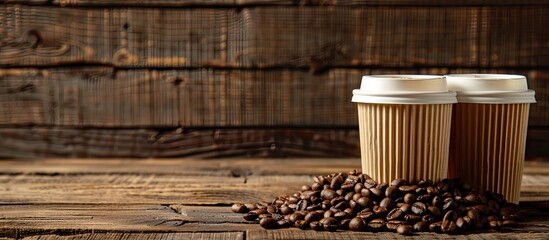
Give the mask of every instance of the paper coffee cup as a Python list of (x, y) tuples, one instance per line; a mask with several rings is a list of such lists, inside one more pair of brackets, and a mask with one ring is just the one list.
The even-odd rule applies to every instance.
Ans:
[(392, 179), (403, 178), (413, 182), (428, 178), (436, 181), (447, 176), (448, 159), (451, 124), (452, 105), (457, 101), (455, 92), (448, 92), (445, 78), (441, 76), (411, 75), (380, 75), (378, 76), (364, 76), (360, 88), (353, 91), (353, 97), (352, 101), (358, 103), (358, 114), (361, 152), (362, 170), (377, 181), (389, 183)]
[(503, 194), (509, 202), (518, 203), (522, 178), (530, 102), (535, 103), (534, 90), (528, 90), (526, 77), (517, 75), (491, 74), (456, 74), (447, 76), (448, 88), (457, 92), (458, 104), (454, 107), (449, 164), (449, 177), (461, 178), (479, 191), (491, 191)]

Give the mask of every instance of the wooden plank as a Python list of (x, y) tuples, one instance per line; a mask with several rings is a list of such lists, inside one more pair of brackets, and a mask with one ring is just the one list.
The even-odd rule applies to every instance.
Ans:
[[(210, 176), (239, 177), (277, 175), (325, 175), (336, 172), (348, 171), (360, 168), (360, 158), (345, 158), (339, 157), (337, 158), (231, 158), (206, 159), (179, 158), (171, 159), (167, 158), (159, 159), (77, 159), (73, 158), (47, 159), (5, 159), (0, 161), (0, 173), (7, 176), (20, 174), (57, 176), (55, 175), (104, 174), (136, 175), (134, 174), (163, 175)], [(526, 162), (525, 172), (534, 174), (541, 173), (549, 173), (549, 166), (544, 162)], [(548, 168), (547, 172), (538, 172)]]
[(159, 157), (195, 157), (202, 158), (225, 157), (285, 157), (289, 156), (310, 157), (359, 157), (359, 142), (358, 131), (354, 129), (333, 130), (329, 129), (302, 129), (286, 128), (264, 129), (196, 129), (192, 130), (176, 129), (149, 130), (143, 129), (74, 129), (35, 127), (31, 128), (0, 128), (0, 157), (136, 157), (140, 158)]
[(91, 63), (128, 67), (307, 67), (313, 72), (336, 66), (360, 66), (408, 67), (423, 66), (485, 67), (549, 67), (549, 49), (544, 47), (549, 38), (549, 33), (543, 30), (549, 17), (549, 5), (518, 7), (512, 6), (484, 7), (352, 7), (330, 8), (261, 7), (241, 9), (167, 8), (96, 8), (88, 9), (5, 5), (0, 8), (0, 20), (6, 23), (1, 33), (4, 40), (0, 42), (0, 65), (21, 66), (49, 66), (61, 64)]
[[(360, 157), (358, 129), (292, 128), (275, 128), (271, 129), (253, 128), (199, 129), (123, 129), (35, 127), (20, 127), (18, 128), (0, 128), (0, 158), (70, 157), (101, 158), (111, 158), (115, 157), (126, 158), (177, 157), (207, 158), (234, 157)], [(533, 158), (540, 157), (545, 160), (549, 155), (545, 148), (547, 141), (547, 135), (539, 135), (547, 131), (534, 130), (527, 132), (533, 136), (527, 139), (526, 157)]]
[[(146, 6), (155, 7), (159, 6), (166, 7), (173, 6), (177, 7), (198, 6), (262, 6), (266, 5), (271, 6), (289, 6), (293, 5), (320, 6), (409, 6), (477, 6), (520, 5), (547, 5), (547, 2), (542, 0), (501, 0), (496, 1), (474, 0), (450, 0), (446, 1), (430, 0), (417, 1), (411, 0), (391, 0), (387, 1), (371, 0), (347, 0), (331, 1), (309, 0), (251, 0), (187, 0), (183, 1), (179, 0), (143, 0), (133, 3), (123, 0), (52, 0), (51, 4), (63, 6)], [(50, 1), (42, 0), (0, 0), (0, 2), (9, 3), (34, 4), (50, 4)]]
[(91, 240), (95, 239), (99, 240), (108, 239), (117, 239), (121, 240), (132, 239), (184, 239), (193, 240), (216, 239), (244, 239), (244, 233), (240, 232), (221, 232), (217, 233), (211, 232), (196, 232), (194, 233), (92, 233), (73, 235), (68, 236), (52, 235), (43, 235), (27, 237), (23, 238), (25, 240), (51, 240), (55, 239), (66, 240), (87, 239)]
[(0, 70), (0, 124), (28, 124), (70, 126), (97, 126), (102, 127), (139, 126), (182, 127), (229, 126), (356, 126), (356, 106), (350, 102), (352, 95), (352, 89), (359, 86), (362, 73), (369, 73), (373, 71), (334, 70), (327, 74), (311, 75), (305, 71), (279, 70), (265, 71), (243, 70), (167, 70), (163, 71), (149, 70), (123, 70), (115, 71), (110, 68), (85, 68), (23, 69), (10, 69)]
[(250, 32), (251, 49), (244, 49), (250, 53), (244, 61), (245, 65), (269, 66), (276, 65), (288, 65), (309, 66), (312, 71), (321, 70), (326, 67), (347, 65), (356, 66), (479, 66), (483, 67), (546, 66), (541, 60), (549, 56), (547, 50), (539, 49), (535, 53), (530, 51), (547, 40), (549, 36), (544, 30), (545, 7), (526, 7), (518, 9), (514, 7), (482, 8), (384, 8), (361, 8), (339, 9), (317, 8), (304, 10), (296, 8), (267, 8), (245, 9), (242, 14), (246, 16), (245, 23)]
[(0, 65), (21, 65), (25, 66), (34, 65), (93, 64), (103, 64), (129, 67), (142, 66), (164, 67), (169, 66), (204, 66), (225, 65), (227, 55), (228, 29), (237, 23), (235, 10), (211, 9), (163, 9), (133, 8), (73, 9), (53, 7), (42, 7), (15, 5), (2, 5), (0, 9), (0, 19), (4, 24), (0, 32)]
[(406, 69), (333, 69), (322, 74), (313, 75), (301, 70), (118, 70), (102, 67), (81, 67), (76, 68), (50, 68), (42, 69), (30, 68), (0, 69), (0, 125), (38, 125), (112, 127), (179, 127), (222, 127), (257, 126), (354, 127), (358, 126), (356, 104), (351, 103), (352, 90), (359, 87), (362, 76), (370, 74), (436, 74), (480, 72), (485, 73), (511, 73), (527, 75), (530, 88), (536, 90), (537, 103), (531, 105), (530, 126), (549, 126), (549, 70), (488, 69), (482, 70), (468, 68), (450, 69), (446, 68)]
[(184, 204), (207, 205), (231, 204), (237, 202), (253, 202), (263, 200), (271, 200), (280, 195), (288, 195), (299, 189), (303, 185), (311, 182), (310, 177), (304, 176), (290, 176), (274, 178), (278, 181), (250, 181), (246, 182), (244, 178), (222, 177), (213, 177), (209, 179), (205, 177), (170, 175), (156, 176), (152, 175), (121, 177), (114, 175), (98, 175), (94, 177), (87, 177), (83, 175), (78, 175), (71, 177), (61, 175), (57, 176), (32, 177), (28, 176), (10, 177), (3, 179), (4, 183), (0, 183), (0, 194), (4, 197), (0, 198), (0, 204), (36, 203), (45, 203), (102, 204), (115, 203), (146, 204)]
[[(306, 231), (293, 228), (288, 229), (272, 230), (260, 230), (248, 231), (246, 238), (250, 240), (261, 239), (309, 240), (322, 239), (330, 240), (345, 239), (353, 240), (366, 239), (386, 240), (391, 239), (401, 239), (404, 237), (396, 233), (388, 232), (354, 232), (348, 231), (328, 232)], [(531, 233), (525, 232), (521, 233), (517, 232), (513, 232), (511, 235), (508, 233), (491, 231), (491, 232), (478, 233), (466, 235), (454, 235), (434, 233), (416, 233), (411, 237), (406, 237), (406, 239), (457, 239), (457, 240), (472, 239), (547, 239), (547, 233), (542, 230), (537, 230), (539, 231)], [(543, 230), (547, 231), (546, 226)]]

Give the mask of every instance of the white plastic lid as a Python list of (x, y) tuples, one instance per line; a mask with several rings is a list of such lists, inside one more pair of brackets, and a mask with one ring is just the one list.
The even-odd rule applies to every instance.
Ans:
[(371, 76), (363, 76), (360, 88), (353, 90), (353, 95), (352, 102), (367, 103), (400, 104), (442, 104), (457, 103), (456, 92), (448, 92), (446, 80), (443, 76), (429, 75), (373, 75)]
[(457, 92), (457, 96), (458, 102), (471, 103), (505, 104), (506, 103), (535, 103), (535, 92), (528, 89), (526, 77), (520, 75), (498, 74), (452, 74), (450, 75), (446, 75), (449, 89)]

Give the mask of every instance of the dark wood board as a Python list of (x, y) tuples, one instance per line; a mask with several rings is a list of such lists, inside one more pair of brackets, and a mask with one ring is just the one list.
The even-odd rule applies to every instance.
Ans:
[(420, 7), (351, 7), (329, 8), (323, 7), (301, 8), (292, 7), (212, 8), (72, 8), (25, 6), (8, 4), (0, 7), (0, 18), (5, 24), (0, 34), (0, 66), (51, 66), (63, 64), (100, 64), (123, 67), (306, 67), (315, 72), (331, 67), (346, 66), (418, 67), (424, 66), (483, 67), (549, 67), (549, 48), (544, 47), (549, 38), (549, 33), (544, 30), (549, 17), (549, 6)]
[(122, 0), (54, 0), (50, 1), (46, 0), (0, 0), (0, 2), (11, 3), (30, 4), (34, 5), (39, 4), (46, 5), (50, 4), (64, 6), (157, 6), (173, 6), (177, 7), (200, 6), (263, 6), (267, 5), (272, 6), (287, 6), (291, 5), (296, 6), (300, 5), (309, 6), (478, 6), (483, 6), (487, 5), (491, 6), (508, 5), (547, 5), (547, 2), (542, 0), (502, 0), (496, 1), (474, 0), (450, 0), (446, 1), (430, 0), (417, 1), (409, 0), (391, 0), (387, 1), (373, 0), (282, 0), (210, 0), (206, 1), (194, 0), (144, 0), (133, 2)]
[(204, 69), (192, 70), (150, 70), (140, 69), (122, 70), (106, 67), (38, 68), (0, 69), (0, 125), (35, 125), (85, 127), (273, 127), (280, 126), (307, 127), (358, 127), (356, 104), (351, 102), (353, 89), (359, 88), (362, 76), (372, 74), (436, 74), (480, 72), (485, 73), (511, 73), (527, 75), (529, 87), (536, 90), (537, 103), (531, 105), (529, 125), (545, 127), (549, 125), (549, 71), (543, 70), (497, 69), (446, 68), (376, 69), (335, 69), (319, 74), (310, 74), (306, 71), (293, 69), (253, 70)]

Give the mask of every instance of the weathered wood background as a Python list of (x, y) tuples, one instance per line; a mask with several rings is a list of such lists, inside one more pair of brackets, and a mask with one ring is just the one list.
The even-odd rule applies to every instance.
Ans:
[(518, 73), (528, 77), (530, 87), (536, 90), (538, 102), (531, 107), (527, 155), (530, 159), (549, 155), (549, 2), (540, 0), (470, 1), (425, 1), (391, 0), (331, 1), (309, 0), (296, 1), (250, 0), (148, 0), (136, 1), (114, 0), (0, 0), (0, 157), (188, 157), (269, 156), (359, 156), (356, 106), (350, 102), (352, 89), (357, 88), (363, 74), (411, 73), (436, 74), (478, 72)]

